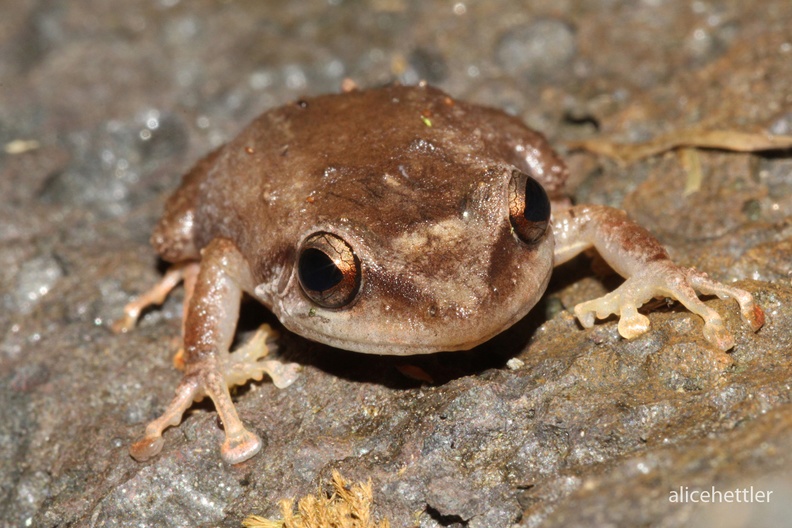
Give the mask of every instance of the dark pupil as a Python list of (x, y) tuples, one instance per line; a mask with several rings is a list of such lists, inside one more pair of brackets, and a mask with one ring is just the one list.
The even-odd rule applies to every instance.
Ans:
[(343, 278), (342, 273), (327, 254), (320, 250), (315, 248), (309, 248), (304, 250), (300, 258), (299, 267), (299, 275), (301, 283), (307, 288), (314, 291), (321, 292), (325, 291), (335, 286), (341, 282)]
[(528, 177), (526, 180), (524, 216), (526, 220), (533, 222), (546, 222), (550, 216), (550, 204), (545, 190), (535, 179)]

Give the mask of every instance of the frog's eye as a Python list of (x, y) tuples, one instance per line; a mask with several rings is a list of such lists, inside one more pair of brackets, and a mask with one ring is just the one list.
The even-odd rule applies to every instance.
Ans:
[(300, 251), (298, 263), (298, 276), (302, 289), (308, 297), (319, 305), (326, 308), (340, 308), (351, 302), (359, 290), (361, 274), (360, 262), (349, 245), (341, 238), (333, 234), (323, 232), (312, 235), (305, 241)]
[(548, 228), (550, 215), (550, 205), (548, 197), (543, 187), (533, 177), (514, 169), (509, 186), (509, 211), (510, 221), (514, 231), (521, 240), (528, 244), (534, 244), (541, 240)]

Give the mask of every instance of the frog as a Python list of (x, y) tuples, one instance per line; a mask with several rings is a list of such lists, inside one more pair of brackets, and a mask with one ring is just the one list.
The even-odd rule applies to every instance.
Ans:
[(266, 306), (287, 330), (313, 341), (360, 353), (401, 356), (467, 350), (492, 338), (523, 318), (545, 293), (553, 268), (592, 248), (626, 280), (610, 294), (575, 305), (573, 312), (583, 329), (591, 329), (596, 321), (616, 314), (618, 334), (631, 340), (649, 331), (649, 319), (637, 309), (655, 297), (675, 299), (703, 320), (703, 337), (709, 345), (726, 352), (736, 343), (719, 313), (702, 302), (698, 294), (735, 299), (744, 322), (755, 332), (765, 323), (762, 309), (747, 291), (713, 280), (706, 273), (675, 264), (658, 240), (619, 209), (595, 204), (573, 204), (563, 192), (569, 169), (544, 136), (502, 110), (459, 100), (425, 83), (413, 86), (397, 84), (368, 89), (348, 87), (340, 92), (301, 99), (263, 113), (231, 141), (211, 152), (186, 173), (155, 228), (150, 240), (158, 255), (172, 266), (155, 287), (127, 305), (117, 329), (131, 330), (144, 308), (161, 302), (182, 281), (185, 287), (181, 358), (183, 376), (163, 414), (146, 425), (144, 436), (129, 447), (132, 457), (143, 462), (158, 454), (164, 446), (163, 431), (179, 424), (185, 411), (196, 401), (209, 396), (225, 429), (220, 455), (227, 464), (240, 464), (260, 452), (262, 440), (241, 422), (228, 388), (270, 375), (280, 387), (288, 385), (297, 376), (293, 366), (262, 360), (261, 343), (230, 352), (243, 294)]

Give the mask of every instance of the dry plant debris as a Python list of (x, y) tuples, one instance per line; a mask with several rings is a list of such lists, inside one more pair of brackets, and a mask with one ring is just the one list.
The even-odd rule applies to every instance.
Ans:
[(280, 501), (282, 520), (270, 520), (252, 514), (243, 520), (242, 525), (247, 528), (391, 528), (387, 519), (375, 524), (370, 511), (373, 500), (371, 482), (350, 485), (335, 469), (332, 475), (333, 493), (329, 496), (320, 490), (314, 495), (307, 495), (299, 500), (295, 511), (293, 498)]
[(637, 161), (672, 150), (685, 147), (715, 149), (739, 152), (753, 152), (773, 150), (782, 150), (792, 148), (792, 136), (774, 135), (760, 132), (756, 133), (733, 130), (704, 130), (695, 128), (686, 130), (679, 130), (658, 137), (646, 142), (633, 144), (620, 144), (601, 138), (575, 142), (571, 142), (567, 145), (573, 149), (581, 149), (610, 157), (623, 166), (628, 166)]

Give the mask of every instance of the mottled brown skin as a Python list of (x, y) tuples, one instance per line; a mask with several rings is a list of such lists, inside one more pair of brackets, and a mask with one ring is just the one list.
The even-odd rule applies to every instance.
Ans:
[[(163, 429), (178, 422), (193, 400), (208, 395), (213, 399), (226, 428), (223, 459), (234, 464), (252, 456), (261, 448), (257, 436), (245, 430), (232, 405), (226, 385), (261, 375), (260, 361), (228, 353), (238, 315), (240, 297), (245, 291), (271, 309), (288, 329), (311, 339), (358, 352), (403, 355), (472, 348), (523, 318), (544, 292), (552, 267), (593, 246), (627, 281), (610, 295), (577, 306), (574, 311), (585, 327), (613, 312), (621, 315), (619, 330), (627, 338), (647, 331), (648, 321), (636, 308), (656, 295), (675, 297), (704, 318), (706, 339), (725, 351), (734, 344), (719, 315), (700, 302), (694, 290), (737, 298), (744, 318), (756, 329), (762, 324), (761, 311), (746, 292), (716, 283), (697, 271), (674, 266), (662, 246), (645, 230), (628, 220), (623, 212), (599, 205), (561, 208), (567, 169), (543, 137), (499, 110), (459, 102), (431, 87), (394, 86), (311, 98), (264, 113), (230, 143), (207, 156), (187, 176), (171, 198), (151, 240), (160, 255), (184, 272), (189, 298), (184, 325), (185, 377), (165, 415), (148, 425), (145, 437), (131, 448), (133, 456), (144, 460), (161, 450)], [(346, 305), (327, 308), (314, 302), (298, 278), (298, 259), (304, 245), (315, 233), (329, 233), (347, 242), (360, 265), (359, 289)], [(526, 243), (510, 219), (511, 178), (517, 173), (529, 174), (543, 186), (554, 206), (551, 228), (540, 222), (539, 237)], [(127, 309), (129, 327), (143, 305), (162, 296), (174, 284), (174, 276)]]

